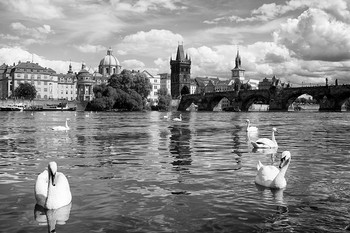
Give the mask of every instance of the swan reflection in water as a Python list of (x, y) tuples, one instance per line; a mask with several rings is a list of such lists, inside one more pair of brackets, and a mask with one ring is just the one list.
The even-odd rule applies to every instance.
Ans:
[(285, 189), (286, 188), (280, 189), (275, 189), (269, 188), (256, 184), (257, 190), (262, 194), (262, 198), (266, 200), (271, 200), (271, 193), (273, 199), (275, 203), (276, 212), (270, 215), (265, 216), (264, 223), (258, 225), (257, 227), (262, 232), (279, 229), (284, 232), (285, 231), (293, 231), (293, 228), (289, 218), (289, 211), (287, 203), (284, 202), (283, 197), (283, 193)]
[(70, 204), (69, 204), (58, 209), (52, 209), (48, 210), (37, 204), (35, 205), (34, 214), (35, 219), (39, 224), (40, 225), (47, 225), (48, 227), (48, 232), (51, 233), (56, 232), (56, 224), (59, 225), (63, 225), (68, 221), (72, 204), (71, 202)]

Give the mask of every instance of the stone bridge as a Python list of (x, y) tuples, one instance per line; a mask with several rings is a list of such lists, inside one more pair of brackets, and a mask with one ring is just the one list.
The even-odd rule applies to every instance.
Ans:
[(287, 111), (289, 106), (301, 95), (306, 94), (310, 95), (315, 99), (316, 99), (320, 106), (319, 111), (341, 111), (341, 107), (348, 98), (350, 98), (350, 85), (333, 85), (331, 86), (321, 86), (299, 87), (292, 87), (286, 88), (272, 87), (268, 90), (243, 90), (237, 91), (217, 92), (198, 94), (183, 95), (179, 104), (178, 109), (180, 111), (184, 111), (193, 103), (198, 105), (198, 111), (212, 111), (215, 106), (224, 98), (227, 98), (232, 104), (234, 109), (238, 111), (247, 111), (252, 104), (257, 102), (267, 104), (269, 105), (269, 110), (276, 111)]

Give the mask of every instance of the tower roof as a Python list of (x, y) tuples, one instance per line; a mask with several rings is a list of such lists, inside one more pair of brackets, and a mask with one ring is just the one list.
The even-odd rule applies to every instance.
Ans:
[(183, 50), (183, 45), (178, 45), (176, 60), (180, 61), (185, 60), (184, 49)]
[(241, 59), (238, 48), (237, 51), (237, 53), (235, 61), (235, 69), (237, 69), (241, 68)]

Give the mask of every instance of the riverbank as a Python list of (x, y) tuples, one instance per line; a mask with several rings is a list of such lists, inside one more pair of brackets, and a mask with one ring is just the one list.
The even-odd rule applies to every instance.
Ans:
[(43, 106), (43, 107), (47, 106), (64, 105), (68, 107), (69, 108), (74, 108), (78, 111), (84, 111), (86, 107), (87, 103), (85, 102), (78, 101), (74, 100), (73, 101), (63, 100), (52, 100), (54, 99), (46, 100), (26, 100), (12, 99), (9, 99), (5, 100), (0, 100), (0, 107), (3, 107), (11, 105), (22, 105), (28, 108), (33, 108), (36, 106)]

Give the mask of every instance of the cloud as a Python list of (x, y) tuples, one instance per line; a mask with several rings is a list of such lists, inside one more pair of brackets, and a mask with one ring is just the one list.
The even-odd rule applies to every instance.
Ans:
[(147, 32), (141, 31), (134, 34), (126, 36), (120, 44), (115, 47), (121, 48), (119, 53), (124, 55), (128, 54), (140, 56), (159, 56), (157, 57), (168, 56), (173, 52), (174, 45), (176, 45), (180, 42), (183, 41), (183, 37), (168, 30), (161, 30), (153, 29)]
[(222, 17), (209, 21), (205, 21), (205, 23), (217, 23), (221, 21), (242, 22), (257, 22), (273, 20), (274, 19), (289, 12), (297, 10), (304, 10), (310, 8), (315, 8), (320, 9), (332, 14), (345, 20), (350, 20), (350, 12), (348, 8), (346, 0), (318, 1), (320, 0), (291, 0), (286, 2), (286, 4), (278, 4), (274, 3), (264, 4), (258, 8), (251, 11), (251, 17), (242, 17), (234, 15), (227, 17)]
[(138, 13), (144, 13), (148, 11), (168, 10), (172, 10), (183, 9), (184, 7), (180, 5), (180, 1), (176, 0), (141, 0), (133, 1), (133, 4), (131, 3), (120, 0), (111, 0), (111, 4), (114, 9), (118, 11), (124, 12), (126, 11)]
[(26, 17), (43, 20), (53, 19), (57, 18), (61, 18), (64, 17), (63, 10), (61, 7), (55, 6), (53, 1), (49, 0), (4, 0), (0, 2), (0, 5), (2, 5), (7, 9), (16, 13), (18, 13)]
[(284, 24), (282, 24), (280, 29), (274, 33), (275, 40), (276, 42), (285, 46), (289, 49), (298, 57), (307, 60), (340, 61), (350, 59), (350, 25), (336, 20), (335, 18), (323, 11), (318, 9), (308, 9), (295, 19), (290, 19)]
[(54, 34), (54, 31), (52, 31), (50, 26), (48, 25), (44, 25), (41, 27), (33, 28), (29, 28), (23, 25), (22, 23), (18, 22), (13, 22), (15, 23), (11, 23), (10, 27), (17, 33), (22, 36), (29, 37), (40, 40), (42, 40), (46, 39), (49, 34)]
[(123, 69), (136, 70), (143, 70), (145, 66), (145, 64), (144, 63), (140, 61), (135, 59), (130, 59), (132, 60), (124, 60), (122, 63), (122, 67)]
[(101, 45), (94, 45), (88, 44), (85, 44), (81, 45), (76, 45), (72, 46), (74, 47), (80, 51), (80, 52), (87, 53), (96, 53), (102, 51), (107, 50), (107, 48)]
[(163, 73), (168, 73), (170, 68), (170, 60), (168, 59), (156, 58), (158, 59), (154, 60), (154, 64), (158, 67), (158, 72)]
[(34, 63), (38, 63), (40, 66), (50, 68), (54, 70), (58, 73), (67, 73), (67, 72), (69, 68), (69, 64), (72, 64), (73, 71), (79, 71), (81, 68), (81, 64), (80, 62), (76, 62), (57, 60), (50, 60), (36, 54), (31, 53), (19, 47), (7, 47), (5, 48), (1, 48), (0, 51), (0, 64), (4, 63), (8, 65), (12, 65), (15, 63), (16, 65), (19, 61), (23, 62), (32, 61), (32, 59)]

